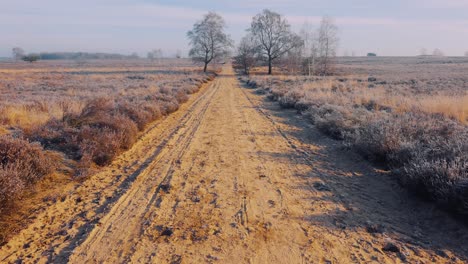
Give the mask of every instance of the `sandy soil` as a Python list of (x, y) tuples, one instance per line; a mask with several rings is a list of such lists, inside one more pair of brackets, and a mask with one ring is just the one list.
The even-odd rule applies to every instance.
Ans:
[(351, 152), (342, 149), (341, 144), (323, 136), (294, 112), (280, 110), (278, 106), (253, 90), (242, 87), (237, 81), (231, 68), (227, 67), (210, 86), (204, 88), (177, 112), (150, 128), (134, 147), (122, 155), (110, 166), (89, 179), (67, 196), (37, 215), (33, 223), (8, 242), (0, 251), (0, 262), (79, 263), (403, 263), (463, 263), (468, 260), (468, 229), (432, 206), (419, 201), (402, 190), (386, 172), (376, 169)]

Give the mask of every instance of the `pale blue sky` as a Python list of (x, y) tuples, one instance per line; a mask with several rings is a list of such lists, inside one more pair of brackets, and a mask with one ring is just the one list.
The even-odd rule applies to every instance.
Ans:
[(289, 0), (285, 1), (273, 0), (240, 0), (232, 1), (200, 0), (196, 1), (178, 0), (82, 0), (78, 1), (60, 0), (0, 0), (0, 56), (10, 56), (12, 47), (20, 46), (29, 52), (54, 51), (89, 51), (129, 53), (136, 52), (144, 56), (149, 49), (160, 48), (167, 54), (173, 54), (178, 49), (185, 52), (187, 48), (186, 33), (201, 16), (208, 11), (215, 11), (224, 16), (228, 25), (228, 31), (236, 41), (244, 34), (250, 23), (251, 17), (265, 8), (269, 8), (286, 16), (296, 30), (306, 21), (314, 25), (318, 24), (321, 16), (326, 15), (334, 17), (340, 29), (340, 55), (354, 51), (358, 56), (370, 52), (376, 52), (380, 55), (417, 55), (422, 47), (431, 52), (434, 48), (442, 49), (447, 55), (462, 56), (468, 49), (468, 0), (320, 0)]

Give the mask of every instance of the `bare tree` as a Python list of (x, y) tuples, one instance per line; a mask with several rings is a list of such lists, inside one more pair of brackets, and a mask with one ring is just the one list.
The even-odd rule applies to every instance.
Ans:
[(254, 17), (249, 30), (255, 39), (259, 44), (259, 51), (262, 57), (266, 58), (268, 65), (268, 74), (272, 74), (272, 63), (286, 53), (296, 47), (302, 45), (302, 41), (299, 36), (291, 31), (289, 23), (279, 14), (266, 9), (262, 12)]
[(237, 51), (237, 56), (234, 58), (235, 66), (243, 69), (244, 73), (248, 75), (250, 73), (250, 69), (255, 65), (257, 58), (256, 59), (257, 49), (258, 45), (256, 44), (254, 39), (252, 35), (250, 34), (244, 37), (243, 37), (239, 44)]
[(149, 52), (148, 51), (147, 58), (151, 60), (151, 61), (155, 61), (155, 59), (158, 63), (158, 64), (160, 63), (162, 58), (163, 58), (163, 51), (160, 49), (155, 49)]
[(428, 55), (427, 50), (426, 48), (421, 48), (420, 53), (421, 56), (427, 56)]
[(163, 56), (163, 53), (162, 49), (155, 49), (154, 51), (153, 49), (154, 59), (158, 62), (156, 63), (161, 64), (161, 62), (163, 58), (164, 54)]
[(444, 55), (443, 51), (437, 48), (433, 51), (433, 56), (439, 57), (443, 57)]
[(294, 75), (303, 73), (305, 68), (303, 66), (304, 50), (301, 46), (297, 46), (287, 52), (282, 60), (284, 62), (281, 64), (285, 65), (289, 73)]
[(303, 41), (303, 55), (305, 56), (305, 60), (303, 64), (304, 68), (304, 73), (310, 76), (315, 72), (315, 65), (317, 60), (318, 54), (318, 40), (317, 35), (313, 28), (310, 24), (306, 22), (301, 29), (300, 34)]
[(152, 51), (151, 51), (147, 53), (147, 58), (152, 61), (154, 60), (154, 55)]
[(224, 32), (226, 27), (224, 19), (219, 15), (213, 12), (210, 12), (204, 16), (202, 20), (194, 24), (193, 29), (187, 33), (190, 43), (192, 47), (188, 55), (195, 61), (204, 63), (204, 72), (207, 71), (208, 64), (217, 58), (226, 55), (230, 47), (232, 47), (232, 41), (229, 35)]
[(25, 52), (22, 48), (18, 47), (14, 47), (12, 50), (13, 57), (15, 60), (16, 61), (20, 60), (25, 56)]
[(318, 46), (319, 60), (318, 67), (319, 65), (318, 73), (321, 75), (327, 75), (332, 74), (334, 70), (333, 63), (336, 56), (336, 52), (338, 45), (339, 38), (338, 37), (338, 29), (334, 22), (332, 18), (328, 17), (324, 17), (321, 22), (320, 26), (318, 30)]

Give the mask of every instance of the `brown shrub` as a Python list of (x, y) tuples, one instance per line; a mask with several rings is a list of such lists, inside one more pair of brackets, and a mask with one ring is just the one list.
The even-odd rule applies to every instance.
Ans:
[[(52, 120), (37, 130), (33, 132), (33, 138), (41, 142), (44, 146), (64, 152), (72, 159), (79, 160), (86, 158), (101, 166), (109, 164), (116, 155), (122, 150), (130, 148), (136, 140), (138, 135), (138, 130), (137, 123), (131, 120), (128, 116), (132, 116), (136, 119), (141, 118), (131, 106), (123, 107), (119, 109), (115, 103), (107, 99), (96, 99), (87, 103), (80, 114), (76, 115), (72, 114), (67, 115), (62, 121)], [(89, 164), (89, 162), (83, 162), (79, 167), (84, 167), (83, 164)]]
[(78, 139), (80, 148), (80, 153), (81, 155), (80, 160), (89, 156), (97, 165), (102, 166), (109, 164), (112, 160), (118, 153), (121, 148), (122, 140), (122, 134), (111, 129), (106, 127), (100, 128), (93, 127), (87, 126), (83, 126), (78, 135)]
[(178, 103), (183, 103), (187, 102), (189, 97), (188, 96), (186, 91), (178, 90), (175, 95), (175, 99), (176, 99)]
[(298, 90), (290, 90), (285, 94), (279, 97), (279, 100), (278, 100), (281, 107), (286, 108), (294, 108), (297, 102), (303, 97), (304, 97), (304, 93)]
[(105, 134), (111, 132), (119, 135), (117, 136), (112, 136), (112, 138), (119, 138), (119, 147), (123, 149), (127, 149), (131, 147), (136, 140), (138, 135), (138, 129), (136, 124), (126, 116), (118, 114), (117, 115), (99, 114), (94, 118), (82, 123), (84, 127), (88, 126), (93, 128), (99, 133), (95, 134), (97, 140)]
[(23, 139), (14, 138), (10, 136), (0, 136), (0, 212), (6, 204), (22, 194), (25, 188), (33, 184), (54, 170), (54, 164), (46, 156), (41, 147), (37, 144), (33, 144)]
[(118, 104), (118, 112), (126, 116), (136, 123), (139, 130), (142, 131), (146, 125), (147, 124), (153, 120), (153, 113), (151, 112), (147, 109), (136, 104), (134, 104), (127, 102), (123, 102)]
[(23, 139), (13, 138), (10, 136), (0, 136), (0, 166), (4, 167), (17, 168), (21, 173), (21, 179), (27, 184), (33, 183), (39, 179), (53, 171), (54, 167), (44, 153), (39, 144), (33, 144), (28, 141)]
[(12, 201), (20, 195), (24, 191), (25, 185), (24, 181), (21, 178), (21, 170), (19, 169), (17, 163), (13, 165), (5, 166), (0, 169), (0, 212), (2, 211), (8, 202)]
[(151, 120), (156, 120), (162, 117), (163, 115), (161, 112), (161, 110), (160, 105), (148, 102), (141, 105), (142, 109), (150, 114), (151, 114)]
[(402, 184), (411, 190), (419, 194), (436, 202), (444, 208), (456, 211), (464, 214), (468, 214), (468, 159), (456, 156), (454, 160), (441, 159), (431, 160), (426, 157), (417, 157), (406, 164), (397, 174)]
[(164, 101), (166, 102), (161, 102), (161, 107), (163, 115), (167, 115), (174, 112), (178, 110), (179, 106), (180, 105), (176, 102), (172, 101)]

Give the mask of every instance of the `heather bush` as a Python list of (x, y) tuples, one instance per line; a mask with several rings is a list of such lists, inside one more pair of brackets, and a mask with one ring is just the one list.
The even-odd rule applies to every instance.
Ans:
[(17, 168), (17, 164), (11, 165), (0, 168), (0, 214), (4, 210), (8, 203), (12, 201), (20, 195), (24, 191), (25, 185), (24, 181), (21, 178), (21, 171)]
[[(356, 134), (356, 129), (365, 122), (368, 122), (363, 118), (370, 116), (370, 113), (364, 109), (360, 108), (347, 108), (342, 106), (332, 105), (326, 103), (319, 106), (310, 104), (305, 112), (306, 115), (319, 130), (333, 138), (342, 140), (345, 139), (350, 139), (355, 132)], [(302, 109), (307, 107), (301, 105)]]
[(94, 163), (98, 165), (103, 166), (109, 164), (112, 160), (118, 153), (121, 148), (122, 142), (122, 133), (107, 127), (100, 127), (83, 126), (80, 130), (77, 136), (78, 145), (79, 145), (80, 160), (83, 159), (83, 156), (89, 156)]
[(25, 188), (33, 184), (54, 170), (54, 164), (45, 154), (40, 145), (31, 143), (29, 141), (22, 139), (14, 138), (10, 136), (0, 136), (0, 212), (4, 207), (5, 203), (9, 202), (20, 195)]
[[(348, 79), (335, 82), (328, 79), (294, 79), (293, 84), (273, 77), (269, 79), (259, 77), (254, 80), (248, 80), (247, 84), (254, 83), (269, 93), (268, 98), (278, 101), (281, 106), (287, 108), (295, 108), (302, 113), (322, 132), (336, 139), (342, 140), (366, 158), (387, 166), (404, 186), (415, 193), (434, 201), (442, 207), (463, 214), (468, 214), (468, 126), (449, 118), (445, 114), (422, 109), (415, 106), (407, 106), (389, 100), (382, 96), (375, 98), (369, 95), (367, 85), (360, 82), (350, 83)], [(374, 93), (376, 88), (371, 88)]]
[(98, 98), (88, 102), (85, 106), (80, 114), (70, 114), (64, 117), (62, 121), (56, 120), (52, 120), (32, 133), (31, 137), (36, 140), (40, 141), (46, 147), (64, 152), (71, 158), (77, 160), (81, 160), (84, 156), (89, 157), (96, 164), (101, 166), (109, 164), (116, 155), (122, 150), (130, 148), (136, 140), (138, 135), (139, 125), (142, 130), (147, 122), (151, 121), (152, 112), (142, 113), (137, 112), (138, 108), (134, 109), (127, 104), (117, 104), (111, 100), (107, 99)]
[(125, 116), (127, 116), (131, 120), (137, 124), (138, 130), (142, 131), (148, 123), (157, 118), (152, 117), (158, 115), (154, 115), (153, 110), (150, 109), (138, 104), (126, 102), (123, 102), (118, 104), (118, 112)]
[(163, 114), (162, 114), (160, 105), (148, 102), (146, 102), (141, 105), (141, 109), (144, 111), (148, 112), (151, 116), (150, 120), (156, 120), (162, 117)]
[(173, 101), (160, 101), (161, 109), (163, 115), (167, 115), (174, 112), (178, 110), (179, 106), (179, 105), (177, 102)]
[(352, 140), (355, 147), (359, 152), (369, 159), (387, 162), (392, 167), (401, 167), (417, 154), (425, 153), (435, 159), (451, 158), (455, 154), (452, 150), (459, 148), (447, 142), (453, 142), (467, 133), (467, 127), (451, 120), (445, 118), (439, 115), (434, 115), (416, 112), (397, 114), (383, 116), (375, 121), (366, 123), (358, 128)]
[(39, 179), (50, 173), (54, 167), (52, 162), (47, 158), (39, 144), (35, 144), (23, 139), (13, 138), (9, 136), (0, 136), (0, 164), (3, 168), (8, 167), (12, 168), (14, 167), (21, 172), (21, 180), (28, 184), (34, 183)]
[(294, 89), (287, 92), (283, 95), (277, 95), (279, 104), (284, 108), (294, 108), (297, 102), (303, 97), (304, 97), (304, 93), (302, 91)]
[(440, 205), (447, 209), (453, 210), (463, 214), (468, 214), (468, 160), (465, 154), (465, 157), (454, 157), (454, 159), (431, 159), (430, 157), (418, 156), (409, 161), (402, 169), (396, 171), (399, 178), (402, 184), (411, 190), (425, 197), (435, 201)]

